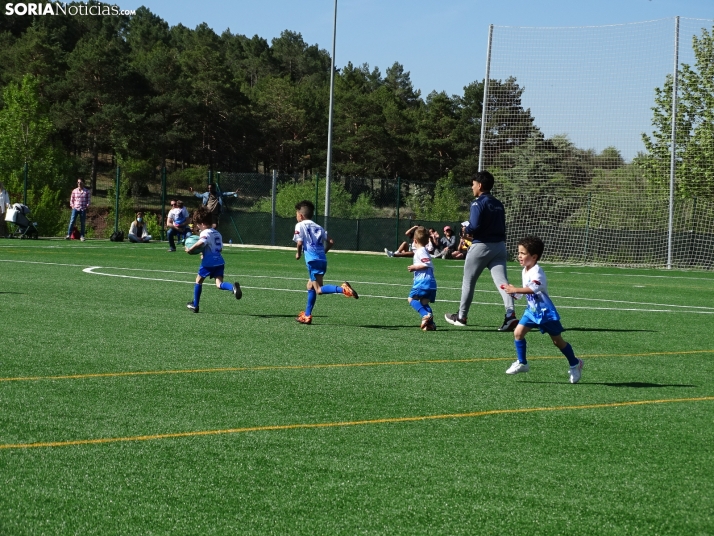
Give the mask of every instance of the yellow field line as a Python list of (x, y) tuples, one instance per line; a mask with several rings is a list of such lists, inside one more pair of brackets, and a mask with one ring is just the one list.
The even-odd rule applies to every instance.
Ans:
[(405, 417), (386, 418), (366, 420), (319, 423), (303, 423), (283, 425), (258, 426), (250, 427), (148, 435), (124, 437), (48, 442), (41, 442), (21, 444), (0, 444), (0, 449), (23, 449), (57, 447), (143, 441), (231, 434), (241, 433), (342, 427), (401, 423), (421, 421), (482, 417), (482, 416), (556, 411), (596, 409), (683, 402), (714, 401), (714, 396), (703, 397), (650, 400), (567, 406), (525, 408), (491, 410), (463, 413)]
[[(68, 375), (16, 377), (0, 378), (0, 382), (10, 382), (79, 379), (124, 377), (133, 376), (169, 375), (232, 372), (258, 371), (302, 370), (319, 369), (410, 365), (433, 364), (470, 363), (481, 362), (512, 361), (514, 357), (490, 357), (486, 358), (444, 359), (351, 363), (336, 363), (301, 365), (288, 365), (237, 367), (143, 371), (96, 373)], [(709, 354), (714, 353), (714, 350), (693, 350), (693, 351), (659, 352), (623, 354), (578, 354), (582, 359), (617, 357), (642, 357), (676, 355)], [(529, 356), (529, 360), (563, 359), (562, 355), (552, 356)]]

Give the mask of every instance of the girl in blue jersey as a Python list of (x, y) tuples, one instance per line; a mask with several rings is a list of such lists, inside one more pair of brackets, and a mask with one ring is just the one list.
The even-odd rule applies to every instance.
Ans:
[(194, 288), (194, 299), (187, 303), (187, 308), (195, 313), (199, 313), (199, 303), (202, 291), (202, 284), (206, 277), (215, 278), (216, 286), (221, 290), (232, 291), (236, 299), (240, 299), (242, 295), (239, 283), (223, 283), (225, 261), (222, 256), (222, 236), (217, 230), (212, 228), (212, 215), (204, 206), (194, 212), (193, 221), (200, 230), (199, 240), (190, 248), (184, 248), (188, 254), (203, 247), (201, 255), (201, 264), (199, 268)]
[(295, 204), (297, 224), (295, 228), (293, 241), (296, 242), (296, 261), (304, 254), (309, 276), (307, 284), (307, 305), (305, 311), (301, 311), (296, 320), (301, 324), (312, 324), (312, 312), (318, 294), (342, 294), (346, 297), (358, 299), (358, 294), (347, 281), (340, 286), (323, 284), (323, 279), (327, 269), (327, 261), (326, 254), (335, 242), (328, 237), (324, 229), (312, 220), (315, 208), (312, 202), (305, 200)]
[(523, 268), (522, 277), (523, 288), (518, 288), (510, 284), (502, 285), (501, 289), (517, 298), (524, 294), (527, 300), (527, 306), (514, 332), (517, 359), (505, 373), (510, 374), (516, 374), (529, 371), (529, 365), (526, 358), (526, 343), (525, 336), (532, 328), (537, 328), (543, 333), (548, 333), (554, 343), (568, 360), (570, 366), (569, 371), (570, 383), (577, 384), (581, 377), (583, 362), (575, 356), (571, 345), (564, 340), (561, 335), (564, 330), (560, 322), (560, 317), (548, 294), (547, 280), (542, 269), (537, 263), (542, 256), (544, 249), (544, 243), (540, 238), (533, 236), (527, 236), (518, 242), (518, 261)]
[(426, 248), (429, 242), (429, 233), (425, 227), (419, 226), (414, 232), (413, 253), (413, 264), (408, 266), (408, 270), (414, 274), (413, 285), (408, 298), (409, 305), (421, 315), (421, 329), (425, 331), (435, 331), (436, 327), (433, 317), (433, 312), (430, 306), (436, 299), (437, 286), (433, 270), (432, 259)]

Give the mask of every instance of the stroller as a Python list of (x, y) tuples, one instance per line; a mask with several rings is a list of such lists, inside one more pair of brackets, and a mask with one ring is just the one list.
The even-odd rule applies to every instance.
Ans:
[(5, 217), (5, 221), (14, 224), (16, 231), (9, 236), (13, 237), (38, 239), (39, 235), (36, 224), (28, 219), (30, 215), (30, 209), (25, 205), (19, 203), (15, 203), (7, 211)]

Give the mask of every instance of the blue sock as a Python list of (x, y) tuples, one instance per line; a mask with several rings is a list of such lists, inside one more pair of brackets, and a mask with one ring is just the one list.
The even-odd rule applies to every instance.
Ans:
[(561, 351), (568, 361), (570, 366), (574, 366), (578, 365), (579, 361), (574, 354), (574, 352), (569, 342)]
[(202, 291), (202, 284), (196, 283), (194, 287), (194, 292), (193, 305), (196, 307), (200, 306), (199, 305), (200, 298)]
[(313, 289), (309, 289), (307, 292), (307, 303), (305, 313), (306, 316), (310, 316), (315, 305), (317, 296), (317, 292)]
[(514, 340), (516, 351), (518, 361), (523, 364), (527, 364), (526, 353), (526, 348), (527, 346), (525, 338), (521, 340)]
[(221, 290), (232, 291), (233, 289), (233, 283), (223, 282), (220, 287)]
[(325, 285), (321, 287), (321, 290), (323, 294), (332, 294), (337, 293), (341, 294), (343, 293), (343, 289), (339, 286), (331, 285)]
[(413, 300), (410, 302), (410, 306), (416, 310), (419, 314), (422, 317), (426, 315), (430, 312), (430, 308), (428, 308), (422, 305), (419, 300)]

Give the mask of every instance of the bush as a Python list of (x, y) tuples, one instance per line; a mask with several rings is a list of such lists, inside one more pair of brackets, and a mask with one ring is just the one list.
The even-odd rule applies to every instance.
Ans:
[(207, 183), (208, 171), (207, 166), (197, 166), (175, 171), (167, 176), (167, 191), (175, 191), (180, 189), (187, 190), (190, 188), (203, 192)]
[[(315, 201), (316, 194), (315, 181), (310, 179), (305, 181), (284, 183), (278, 186), (276, 201), (276, 214), (282, 217), (290, 218), (295, 216), (295, 205), (303, 200)], [(332, 182), (330, 190), (330, 217), (351, 218), (353, 210), (350, 195), (339, 182)], [(325, 180), (319, 182), (317, 195), (318, 199), (317, 210), (317, 215), (323, 215), (325, 194)], [(265, 198), (256, 203), (255, 212), (271, 212), (272, 204), (270, 198)]]

